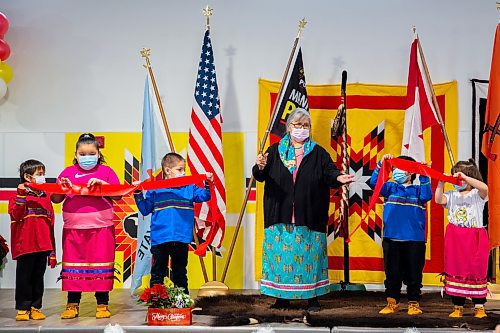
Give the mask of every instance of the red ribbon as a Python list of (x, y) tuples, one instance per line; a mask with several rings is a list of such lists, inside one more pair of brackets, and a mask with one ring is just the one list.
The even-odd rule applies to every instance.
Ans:
[[(74, 184), (70, 187), (64, 186), (60, 184), (49, 183), (41, 184), (29, 183), (28, 187), (48, 193), (57, 194), (91, 196), (106, 196), (110, 197), (127, 195), (136, 190), (151, 190), (155, 189), (179, 187), (194, 184), (199, 185), (203, 185), (203, 181), (206, 180), (206, 175), (194, 175), (155, 181), (145, 181), (136, 186), (125, 184), (97, 184), (91, 187), (86, 185)], [(207, 247), (212, 243), (217, 231), (217, 225), (222, 217), (221, 213), (218, 213), (216, 196), (214, 186), (210, 183), (210, 190), (211, 198), (208, 203), (210, 212), (212, 215), (209, 221), (212, 226), (211, 230), (204, 243), (200, 244), (194, 252), (196, 254), (200, 256), (205, 256)]]
[[(435, 170), (424, 164), (403, 159), (394, 158), (392, 159), (387, 159), (383, 160), (379, 173), (376, 185), (375, 187), (369, 203), (368, 212), (372, 211), (375, 207), (377, 200), (380, 196), (380, 192), (384, 183), (388, 180), (393, 167), (416, 174), (424, 175), (436, 180), (447, 182), (452, 184), (461, 185), (461, 179), (458, 177), (454, 177), (447, 175)], [(352, 235), (360, 228), (362, 224), (369, 215), (368, 213), (350, 234), (345, 241), (349, 242)]]
[(154, 181), (145, 181), (136, 186), (127, 184), (97, 184), (89, 188), (87, 185), (74, 184), (70, 187), (64, 186), (60, 184), (47, 183), (43, 184), (28, 183), (28, 187), (46, 192), (46, 193), (72, 195), (95, 196), (124, 196), (136, 190), (150, 190), (154, 189), (178, 187), (194, 184), (202, 184), (206, 177), (205, 175), (195, 175), (190, 176)]
[(224, 218), (218, 209), (216, 195), (215, 191), (215, 187), (211, 183), (210, 190), (211, 198), (208, 204), (209, 206), (209, 219), (207, 216), (207, 221), (210, 222), (211, 226), (210, 230), (206, 238), (205, 242), (199, 244), (194, 252), (197, 256), (205, 257), (207, 248), (213, 241), (216, 235), (217, 231), (222, 223), (219, 221)]

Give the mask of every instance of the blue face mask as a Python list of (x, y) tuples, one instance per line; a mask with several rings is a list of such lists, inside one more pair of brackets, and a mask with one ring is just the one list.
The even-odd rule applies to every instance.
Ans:
[(407, 180), (408, 176), (409, 175), (406, 175), (405, 171), (395, 168), (392, 173), (392, 178), (396, 183), (401, 184), (402, 184)]
[(98, 156), (96, 155), (84, 155), (82, 156), (78, 156), (78, 163), (81, 168), (85, 170), (90, 170), (94, 168), (97, 165), (98, 161)]
[(462, 181), (462, 185), (459, 185), (453, 184), (454, 188), (458, 191), (462, 191), (466, 189), (467, 188), (467, 184), (466, 183)]

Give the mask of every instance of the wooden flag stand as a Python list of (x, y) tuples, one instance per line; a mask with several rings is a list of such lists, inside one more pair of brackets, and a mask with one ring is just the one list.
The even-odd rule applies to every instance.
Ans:
[(202, 285), (199, 290), (197, 296), (200, 297), (207, 297), (226, 295), (229, 293), (229, 287), (222, 282), (216, 280), (216, 253), (215, 248), (212, 247), (212, 268), (213, 274), (212, 281), (209, 281)]

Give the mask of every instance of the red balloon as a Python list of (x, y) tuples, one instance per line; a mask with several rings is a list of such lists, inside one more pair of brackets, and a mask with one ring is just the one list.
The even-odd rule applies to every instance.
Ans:
[(5, 34), (8, 30), (9, 26), (9, 22), (6, 16), (1, 11), (0, 14), (0, 36), (4, 36)]
[(9, 58), (10, 54), (10, 48), (8, 44), (4, 40), (0, 39), (0, 60), (3, 61), (4, 61)]

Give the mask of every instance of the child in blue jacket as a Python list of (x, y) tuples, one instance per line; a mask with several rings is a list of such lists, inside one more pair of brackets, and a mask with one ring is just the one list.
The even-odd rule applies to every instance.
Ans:
[[(407, 285), (408, 315), (418, 315), (422, 313), (419, 304), (421, 297), (423, 270), (425, 262), (426, 240), (425, 234), (426, 226), (426, 203), (432, 199), (432, 192), (429, 177), (420, 175), (420, 185), (412, 184), (417, 175), (395, 168), (392, 172), (393, 182), (385, 182), (381, 189), (380, 195), (384, 197), (383, 228), (383, 239), (382, 243), (384, 260), (384, 268), (386, 276), (385, 284), (387, 300), (387, 306), (378, 313), (383, 314), (390, 314), (398, 311), (402, 285), (403, 281)], [(393, 155), (387, 154), (381, 159), (371, 177), (370, 184), (374, 187), (377, 181), (381, 164), (384, 159), (392, 159)], [(412, 157), (400, 156), (397, 158), (415, 161)]]
[[(145, 216), (152, 213), (151, 224), (151, 251), (153, 259), (151, 274), (150, 286), (157, 284), (162, 284), (167, 273), (169, 257), (171, 261), (171, 280), (177, 286), (183, 288), (188, 295), (188, 288), (187, 269), (189, 245), (193, 238), (194, 216), (194, 204), (210, 200), (210, 193), (207, 180), (203, 189), (195, 185), (187, 185), (182, 187), (159, 189), (147, 191), (145, 197), (141, 191), (134, 192), (134, 196), (139, 212)], [(164, 176), (168, 178), (173, 178), (185, 176), (185, 160), (181, 155), (174, 153), (168, 153), (163, 158), (161, 163)], [(208, 181), (213, 181), (213, 175), (207, 172)]]

